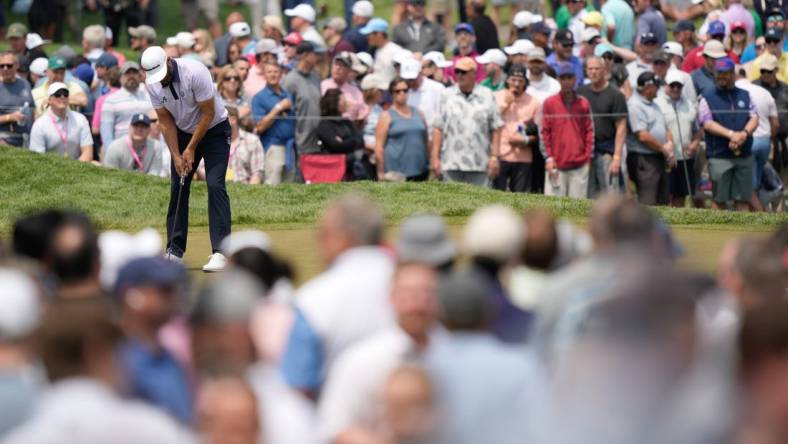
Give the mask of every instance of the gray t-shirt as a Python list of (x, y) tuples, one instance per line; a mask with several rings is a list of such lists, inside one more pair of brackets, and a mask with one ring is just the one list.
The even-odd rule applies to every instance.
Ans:
[(130, 150), (128, 137), (123, 137), (116, 140), (109, 145), (103, 160), (103, 164), (107, 167), (132, 171), (141, 171), (151, 175), (161, 176), (162, 163), (161, 152), (155, 140), (148, 137), (145, 148), (142, 152), (134, 151), (142, 164), (141, 170)]
[(320, 80), (316, 72), (304, 73), (296, 68), (286, 75), (282, 83), (282, 88), (292, 94), (295, 99), (295, 112), (297, 119), (295, 137), (296, 149), (299, 154), (307, 154), (320, 152), (316, 130), (319, 124), (320, 110)]
[(0, 124), (0, 139), (6, 140), (6, 143), (16, 146), (22, 146), (22, 134), (29, 133), (32, 120), (32, 114), (35, 106), (30, 86), (26, 80), (16, 78), (10, 83), (0, 82), (0, 115), (9, 114), (18, 111), (22, 111), (26, 102), (28, 105), (27, 117), (28, 124), (17, 124), (16, 122)]
[(639, 94), (635, 92), (627, 103), (629, 116), (628, 117), (627, 148), (629, 152), (650, 155), (662, 155), (638, 141), (636, 134), (640, 131), (645, 131), (649, 133), (661, 144), (667, 143), (667, 130), (665, 117), (657, 104), (653, 101), (647, 101)]

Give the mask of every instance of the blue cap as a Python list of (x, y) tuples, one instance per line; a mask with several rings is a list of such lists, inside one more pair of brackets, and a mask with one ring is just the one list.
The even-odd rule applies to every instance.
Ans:
[(693, 21), (689, 20), (681, 20), (676, 22), (673, 28), (673, 33), (684, 31), (695, 31), (695, 26)]
[(112, 68), (110, 67), (118, 66), (118, 61), (116, 57), (110, 53), (104, 52), (96, 61), (95, 65), (98, 67)]
[(455, 27), (455, 31), (454, 29), (455, 34), (462, 32), (466, 32), (471, 34), (475, 34), (474, 28), (468, 23), (458, 23)]
[(729, 72), (733, 71), (735, 67), (735, 63), (728, 57), (724, 57), (716, 60), (714, 66), (716, 72)]
[(725, 24), (722, 21), (716, 20), (708, 24), (708, 29), (707, 34), (710, 36), (720, 36), (720, 35), (724, 36), (726, 32)]
[(387, 21), (381, 18), (375, 17), (370, 20), (366, 25), (359, 30), (362, 35), (366, 35), (370, 34), (374, 32), (380, 32), (384, 33), (388, 31), (389, 26)]
[(539, 33), (544, 34), (549, 36), (551, 34), (551, 30), (549, 26), (543, 21), (542, 21), (535, 23), (530, 26), (529, 29), (531, 33)]
[(173, 286), (185, 282), (187, 276), (185, 268), (180, 264), (165, 259), (161, 257), (146, 257), (132, 260), (125, 265), (119, 270), (114, 288), (116, 296), (123, 296), (128, 289), (133, 287), (146, 285), (151, 286)]
[(130, 123), (132, 125), (139, 124), (143, 124), (147, 126), (151, 126), (151, 121), (150, 119), (146, 114), (142, 113), (137, 113), (132, 116)]
[(569, 75), (574, 76), (576, 75), (574, 68), (571, 63), (565, 62), (561, 62), (556, 65), (555, 69), (557, 77), (565, 76)]
[(79, 65), (72, 70), (72, 74), (80, 80), (88, 85), (92, 84), (93, 79), (94, 75), (94, 71), (88, 63), (84, 63)]
[(602, 57), (604, 54), (609, 53), (614, 54), (613, 48), (607, 43), (600, 43), (595, 47), (594, 51), (594, 55), (597, 57)]

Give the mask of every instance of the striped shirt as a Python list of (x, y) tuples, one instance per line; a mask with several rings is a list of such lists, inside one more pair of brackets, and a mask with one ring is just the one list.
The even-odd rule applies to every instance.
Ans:
[(132, 92), (125, 88), (121, 88), (106, 98), (101, 111), (101, 120), (100, 131), (103, 143), (105, 147), (114, 141), (127, 135), (129, 130), (130, 121), (133, 115), (141, 113), (146, 115), (153, 109), (151, 105), (150, 100), (145, 88), (139, 87), (136, 92)]

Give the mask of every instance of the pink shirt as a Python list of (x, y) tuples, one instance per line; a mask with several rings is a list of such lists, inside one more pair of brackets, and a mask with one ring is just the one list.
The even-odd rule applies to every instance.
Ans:
[(518, 126), (533, 123), (540, 124), (541, 118), (540, 114), (541, 110), (541, 104), (538, 99), (524, 93), (506, 108), (505, 103), (505, 98), (507, 90), (502, 90), (494, 93), (496, 101), (499, 107), (504, 124), (501, 131), (501, 157), (503, 161), (530, 163), (533, 161), (533, 155), (531, 147), (516, 149), (508, 144), (513, 135), (518, 134)]
[(259, 68), (255, 64), (249, 71), (247, 78), (243, 84), (244, 96), (250, 100), (259, 92), (266, 86), (266, 81), (263, 74)]
[(347, 111), (342, 115), (352, 121), (360, 120), (360, 116), (363, 116), (365, 109), (365, 105), (362, 92), (356, 85), (350, 82), (345, 82), (341, 87), (337, 85), (338, 84), (330, 77), (321, 82), (321, 95), (324, 95), (327, 90), (335, 88), (340, 89), (347, 103)]
[(120, 89), (116, 87), (111, 87), (109, 91), (105, 94), (99, 97), (96, 101), (94, 112), (91, 123), (91, 127), (93, 131), (100, 131), (100, 126), (101, 114), (103, 107), (104, 103), (108, 96)]

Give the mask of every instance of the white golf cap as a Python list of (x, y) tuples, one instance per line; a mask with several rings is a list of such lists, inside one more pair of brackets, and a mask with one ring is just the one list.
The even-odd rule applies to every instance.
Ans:
[(313, 7), (308, 4), (303, 3), (298, 5), (294, 8), (285, 10), (285, 15), (291, 17), (299, 17), (311, 23), (315, 22), (316, 13)]
[(46, 71), (48, 67), (48, 59), (43, 57), (39, 57), (32, 61), (29, 67), (30, 72), (37, 75), (42, 76), (46, 76)]
[(521, 11), (516, 14), (512, 20), (512, 24), (517, 28), (521, 29), (530, 26), (530, 24), (534, 22), (534, 16), (531, 12), (527, 11)]
[(527, 55), (529, 51), (536, 46), (529, 40), (525, 39), (521, 39), (515, 41), (512, 45), (504, 48), (505, 53), (511, 55), (515, 55), (519, 54), (523, 55)]
[(387, 90), (389, 86), (389, 82), (386, 81), (383, 77), (376, 73), (372, 73), (367, 75), (363, 78), (360, 86), (362, 90), (378, 89), (383, 90)]
[(169, 46), (175, 46), (177, 45), (177, 41), (176, 37), (172, 36), (173, 37), (167, 37), (166, 40), (166, 45)]
[(667, 73), (665, 79), (665, 85), (669, 85), (673, 83), (679, 83), (683, 85), (685, 84), (685, 79), (677, 69), (670, 69)]
[(588, 42), (595, 38), (600, 37), (600, 33), (598, 32), (600, 31), (595, 28), (591, 27), (585, 27), (581, 33), (581, 38), (583, 42)]
[(400, 51), (396, 52), (392, 59), (394, 63), (402, 65), (407, 60), (415, 59), (414, 53), (406, 49), (401, 49)]
[(105, 29), (105, 38), (109, 40), (113, 39), (114, 35), (110, 27), (106, 26)]
[(0, 268), (0, 298), (3, 302), (3, 310), (0, 310), (0, 341), (20, 339), (30, 335), (37, 326), (39, 322), (40, 304), (38, 288), (32, 279), (21, 271), (9, 268)]
[(245, 22), (237, 22), (230, 25), (229, 30), (229, 34), (233, 37), (239, 38), (240, 37), (249, 36), (251, 33), (251, 29), (249, 24)]
[(451, 62), (446, 60), (443, 54), (437, 51), (432, 51), (425, 54), (422, 58), (423, 61), (428, 60), (435, 64), (439, 68), (446, 68), (452, 66)]
[(154, 84), (160, 82), (166, 76), (167, 72), (166, 62), (167, 56), (163, 48), (159, 46), (154, 46), (148, 48), (142, 53), (140, 65), (146, 74), (145, 84)]
[(54, 82), (48, 87), (47, 91), (47, 95), (50, 96), (54, 95), (57, 91), (64, 90), (68, 91), (68, 86), (65, 84), (61, 82)]
[(51, 43), (51, 41), (43, 39), (39, 34), (35, 33), (29, 33), (26, 37), (25, 45), (28, 50), (30, 50), (44, 44)]
[(486, 64), (493, 63), (500, 66), (504, 66), (507, 61), (507, 57), (505, 53), (499, 49), (488, 49), (483, 55), (476, 57), (476, 61), (480, 64)]
[(220, 243), (220, 249), (225, 256), (231, 256), (241, 250), (247, 248), (256, 248), (267, 252), (271, 251), (272, 242), (269, 236), (264, 232), (256, 230), (245, 230), (234, 232), (228, 236)]
[(667, 42), (663, 44), (662, 49), (665, 52), (672, 55), (682, 57), (684, 56), (683, 51), (681, 44), (677, 42), (671, 41), (672, 42)]
[(372, 56), (368, 53), (366, 52), (360, 52), (356, 54), (356, 55), (361, 62), (369, 68), (371, 68), (374, 64), (374, 60)]
[(374, 5), (370, 1), (364, 0), (359, 0), (354, 3), (352, 7), (352, 14), (360, 17), (371, 18), (374, 14)]
[(275, 40), (266, 38), (265, 38), (258, 41), (255, 46), (255, 54), (274, 53), (278, 53), (279, 48)]
[(180, 32), (175, 35), (176, 45), (182, 48), (191, 48), (196, 44), (196, 40), (193, 34), (189, 32)]
[(399, 73), (401, 78), (407, 80), (412, 80), (417, 79), (421, 71), (421, 63), (414, 59), (408, 59), (403, 62), (400, 67)]

